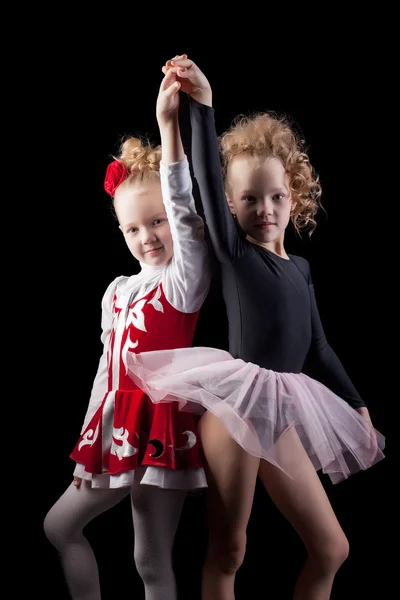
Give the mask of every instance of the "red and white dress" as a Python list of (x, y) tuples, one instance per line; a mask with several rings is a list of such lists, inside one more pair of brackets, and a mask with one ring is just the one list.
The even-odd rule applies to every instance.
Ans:
[(128, 376), (128, 355), (133, 353), (191, 347), (199, 312), (209, 290), (210, 272), (202, 218), (197, 215), (192, 194), (192, 185), (187, 158), (180, 162), (169, 165), (161, 165), (160, 172), (163, 198), (173, 238), (174, 254), (168, 265), (157, 267), (141, 264), (141, 270), (137, 275), (116, 278), (108, 287), (102, 301), (102, 340), (104, 347), (82, 431), (71, 457), (77, 463), (74, 474), (92, 482), (92, 487), (118, 487), (129, 486), (135, 477), (139, 477), (140, 483), (175, 489), (192, 489), (206, 486), (201, 447), (197, 431), (198, 416), (189, 411), (181, 411), (176, 402), (155, 404)]

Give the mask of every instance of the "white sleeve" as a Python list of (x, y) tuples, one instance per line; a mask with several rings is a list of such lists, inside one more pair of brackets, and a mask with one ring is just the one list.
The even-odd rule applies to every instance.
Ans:
[(108, 388), (108, 365), (107, 356), (110, 337), (111, 333), (113, 316), (112, 311), (112, 302), (117, 283), (122, 278), (118, 277), (108, 287), (103, 296), (102, 301), (101, 325), (102, 329), (101, 340), (103, 344), (103, 352), (99, 362), (98, 370), (93, 383), (91, 394), (81, 433), (85, 430), (91, 419), (100, 405)]
[(172, 259), (165, 269), (162, 280), (164, 291), (169, 302), (177, 309), (182, 312), (191, 313), (200, 309), (209, 291), (211, 272), (207, 247), (204, 237), (204, 224), (202, 218), (197, 214), (192, 193), (192, 183), (187, 156), (180, 162), (168, 164), (160, 163), (160, 173), (163, 199), (172, 235), (174, 252)]

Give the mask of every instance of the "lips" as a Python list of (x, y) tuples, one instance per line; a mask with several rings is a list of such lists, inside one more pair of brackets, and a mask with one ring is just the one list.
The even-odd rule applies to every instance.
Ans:
[(261, 228), (268, 228), (272, 226), (277, 225), (273, 222), (266, 221), (268, 222), (264, 222), (257, 224), (256, 223), (256, 227)]
[(162, 247), (153, 248), (146, 251), (145, 253), (151, 253), (159, 250), (163, 248), (163, 246), (160, 246)]

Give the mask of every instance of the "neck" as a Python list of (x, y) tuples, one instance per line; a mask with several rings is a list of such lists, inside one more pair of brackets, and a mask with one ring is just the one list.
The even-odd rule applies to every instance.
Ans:
[(142, 272), (144, 273), (148, 272), (149, 273), (153, 271), (154, 272), (158, 270), (162, 270), (165, 266), (166, 265), (159, 265), (155, 266), (142, 262), (139, 261), (139, 263), (141, 267)]
[(247, 234), (246, 239), (250, 242), (264, 248), (277, 255), (286, 259), (290, 259), (284, 247), (284, 240), (282, 239), (276, 240), (272, 242), (268, 242), (264, 243), (257, 240), (251, 236)]

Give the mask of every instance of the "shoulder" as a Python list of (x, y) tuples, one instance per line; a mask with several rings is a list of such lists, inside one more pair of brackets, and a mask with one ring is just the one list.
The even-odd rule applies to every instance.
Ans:
[(289, 258), (295, 262), (298, 266), (302, 266), (305, 268), (310, 269), (310, 264), (308, 260), (303, 257), (298, 255), (288, 254)]
[(128, 276), (118, 276), (110, 282), (105, 291), (103, 297), (103, 301), (107, 303), (111, 301), (113, 296), (116, 291), (122, 292), (129, 278)]
[(289, 254), (289, 257), (296, 265), (301, 271), (307, 279), (309, 279), (310, 273), (310, 264), (306, 258), (296, 255)]

